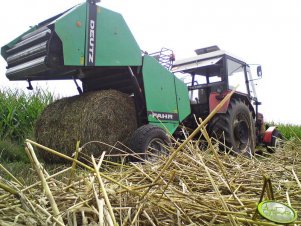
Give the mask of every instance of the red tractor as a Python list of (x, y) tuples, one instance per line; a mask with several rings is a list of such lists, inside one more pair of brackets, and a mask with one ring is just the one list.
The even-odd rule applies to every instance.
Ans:
[(262, 73), (261, 66), (257, 66), (257, 79), (252, 77), (250, 66), (243, 61), (221, 50), (215, 46), (195, 50), (197, 55), (187, 59), (175, 61), (172, 67), (171, 71), (184, 80), (188, 87), (190, 98), (192, 115), (184, 123), (188, 124), (191, 128), (196, 128), (194, 116), (197, 118), (205, 118), (230, 91), (237, 87), (236, 91), (229, 101), (225, 104), (210, 122), (208, 128), (210, 135), (223, 142), (235, 152), (240, 153), (254, 154), (256, 145), (265, 144), (269, 151), (273, 151), (278, 139), (282, 137), (275, 127), (269, 127), (266, 131), (262, 114), (258, 112), (258, 107), (261, 103), (258, 101), (253, 81), (262, 77)]

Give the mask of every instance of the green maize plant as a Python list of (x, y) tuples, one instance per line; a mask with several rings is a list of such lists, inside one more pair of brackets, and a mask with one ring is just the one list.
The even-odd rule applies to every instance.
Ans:
[(20, 143), (27, 137), (32, 135), (33, 128), (35, 121), (40, 114), (46, 106), (54, 100), (53, 94), (48, 91), (43, 91), (42, 89), (38, 89), (32, 93), (27, 93), (23, 91), (15, 89), (4, 89), (0, 91), (0, 139), (3, 140), (9, 139), (15, 142)]
[(301, 125), (285, 124), (277, 124), (277, 128), (286, 139), (298, 138), (301, 139)]

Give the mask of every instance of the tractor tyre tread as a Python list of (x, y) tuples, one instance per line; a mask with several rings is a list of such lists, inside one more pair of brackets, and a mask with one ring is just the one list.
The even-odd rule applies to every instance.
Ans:
[[(230, 148), (232, 147), (235, 152), (239, 153), (243, 151), (233, 147), (234, 141), (234, 129), (233, 125), (234, 117), (240, 112), (244, 112), (246, 118), (249, 118), (248, 123), (250, 131), (248, 132), (252, 135), (250, 147), (250, 148), (253, 154), (254, 153), (255, 147), (255, 127), (254, 122), (252, 118), (251, 112), (248, 106), (242, 101), (238, 99), (232, 99), (229, 104), (228, 109), (226, 113), (220, 113), (216, 114), (212, 120), (212, 121), (209, 126), (210, 135), (214, 137), (222, 142), (224, 142), (226, 146)], [(221, 147), (223, 149), (224, 146), (222, 144)]]

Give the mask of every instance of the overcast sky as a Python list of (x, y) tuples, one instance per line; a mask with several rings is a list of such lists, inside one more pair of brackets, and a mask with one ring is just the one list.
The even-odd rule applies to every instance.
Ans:
[[(262, 64), (263, 78), (257, 82), (257, 92), (259, 100), (263, 103), (259, 110), (265, 115), (266, 120), (286, 123), (301, 124), (301, 105), (299, 100), (301, 89), (301, 55), (301, 0), (274, 1), (254, 0), (188, 0), (184, 1), (172, 0), (154, 0), (150, 1), (142, 0), (102, 0), (100, 5), (122, 14), (127, 22), (141, 48), (149, 52), (158, 50), (163, 46), (174, 50), (177, 59), (194, 56), (194, 49), (200, 48), (212, 45), (217, 45), (222, 49), (240, 57), (250, 64)], [(0, 12), (1, 25), (0, 46), (4, 45), (32, 26), (81, 2), (77, 0), (15, 0), (13, 1), (2, 1)], [(47, 82), (47, 86), (52, 90), (63, 95), (69, 95), (76, 94), (76, 89), (72, 81), (66, 90), (66, 84), (60, 81)], [(5, 76), (6, 62), (0, 56), (0, 86), (26, 88), (26, 83), (9, 82)], [(39, 82), (40, 86), (45, 87), (46, 82)], [(32, 85), (37, 86), (36, 81)]]

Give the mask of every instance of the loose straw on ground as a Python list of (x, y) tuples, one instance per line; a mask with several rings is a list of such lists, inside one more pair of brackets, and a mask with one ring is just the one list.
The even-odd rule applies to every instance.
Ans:
[[(33, 170), (38, 172), (29, 180), (25, 177), (21, 185), (16, 180), (20, 180), (20, 175), (14, 174), (15, 179), (2, 171), (8, 179), (0, 177), (0, 225), (44, 225), (46, 221), (48, 225), (73, 225), (86, 224), (107, 226), (112, 225), (133, 225), (137, 226), (152, 225), (162, 226), (167, 225), (277, 225), (264, 219), (259, 214), (256, 219), (252, 219), (263, 189), (262, 175), (266, 174), (270, 177), (272, 190), (269, 194), (274, 194), (275, 200), (284, 203), (288, 202), (297, 212), (301, 212), (301, 188), (299, 179), (301, 175), (301, 156), (297, 153), (301, 152), (301, 142), (297, 140), (285, 142), (284, 146), (278, 148), (274, 154), (270, 155), (266, 152), (261, 156), (256, 156), (250, 159), (240, 155), (232, 155), (225, 153), (213, 152), (218, 145), (212, 147), (211, 140), (207, 137), (207, 142), (196, 139), (189, 139), (178, 153), (170, 156), (161, 155), (156, 157), (159, 161), (153, 162), (148, 161), (128, 164), (123, 163), (123, 155), (119, 163), (112, 163), (104, 153), (97, 159), (87, 157), (85, 164), (80, 159), (81, 151), (78, 159), (67, 156), (30, 140), (26, 140), (29, 156)], [(43, 167), (34, 157), (36, 151), (47, 151), (52, 154), (70, 161), (66, 166), (53, 170), (51, 166), (47, 165)], [(182, 144), (180, 140), (174, 146), (179, 148)], [(205, 125), (201, 129), (206, 139)], [(40, 189), (42, 185), (49, 193), (44, 192)], [(294, 224), (300, 224), (300, 215)], [(268, 196), (264, 194), (261, 199), (267, 200)], [(56, 211), (50, 200), (58, 207)]]
[(26, 149), (33, 160), (34, 161), (34, 165), (41, 181), (44, 190), (52, 208), (53, 213), (55, 217), (57, 217), (59, 222), (63, 224), (64, 223), (63, 220), (60, 215), (60, 212), (54, 198), (46, 180), (43, 173), (39, 162), (31, 145), (32, 144), (27, 143), (26, 145)]

